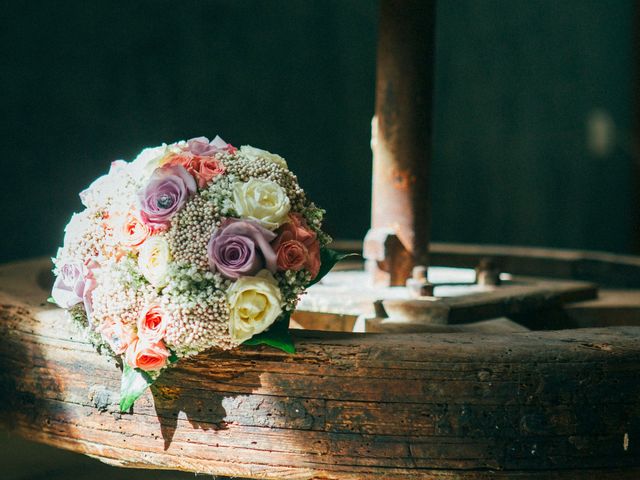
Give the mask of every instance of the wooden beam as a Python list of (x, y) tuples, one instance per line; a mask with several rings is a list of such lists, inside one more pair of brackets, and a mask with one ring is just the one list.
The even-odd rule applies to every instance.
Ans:
[(636, 479), (640, 471), (640, 327), (498, 334), (443, 333), (415, 334), (351, 334), (308, 331), (295, 332), (298, 353), (290, 355), (265, 347), (244, 348), (230, 352), (204, 352), (165, 372), (154, 389), (143, 396), (130, 415), (117, 413), (120, 372), (113, 361), (100, 355), (66, 322), (63, 312), (45, 302), (47, 260), (11, 264), (0, 269), (0, 424), (30, 439), (93, 456), (109, 463), (135, 468), (162, 468), (218, 475), (276, 479), (531, 479)]

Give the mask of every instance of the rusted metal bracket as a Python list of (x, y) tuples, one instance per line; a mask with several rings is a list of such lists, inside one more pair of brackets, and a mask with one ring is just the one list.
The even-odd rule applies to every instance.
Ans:
[(391, 286), (403, 285), (410, 277), (414, 266), (427, 266), (430, 223), (429, 189), (428, 185), (431, 154), (435, 18), (435, 0), (381, 0), (377, 62), (376, 107), (372, 128), (373, 174), (372, 227), (366, 239), (365, 257), (369, 260), (369, 268), (375, 283)]

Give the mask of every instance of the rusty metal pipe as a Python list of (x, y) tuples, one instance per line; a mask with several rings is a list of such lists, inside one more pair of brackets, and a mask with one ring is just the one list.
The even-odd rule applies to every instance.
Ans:
[(372, 227), (365, 240), (365, 257), (375, 279), (390, 285), (404, 285), (415, 265), (427, 266), (430, 229), (429, 168), (432, 152), (432, 126), (435, 16), (435, 0), (381, 0), (377, 62), (376, 107), (372, 129), (373, 175)]

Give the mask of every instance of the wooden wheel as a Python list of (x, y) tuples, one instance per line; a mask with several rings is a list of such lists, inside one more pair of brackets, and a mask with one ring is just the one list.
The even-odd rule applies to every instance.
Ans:
[(268, 348), (254, 347), (226, 353), (205, 352), (170, 369), (136, 405), (133, 414), (117, 414), (120, 373), (113, 361), (99, 355), (65, 319), (63, 311), (46, 303), (50, 267), (46, 259), (9, 264), (0, 269), (0, 420), (5, 426), (30, 439), (93, 456), (109, 463), (136, 468), (162, 468), (220, 475), (260, 478), (385, 479), (426, 478), (445, 479), (542, 478), (640, 478), (640, 326), (500, 334), (466, 333), (359, 334), (307, 331), (295, 333), (298, 353), (292, 356)]

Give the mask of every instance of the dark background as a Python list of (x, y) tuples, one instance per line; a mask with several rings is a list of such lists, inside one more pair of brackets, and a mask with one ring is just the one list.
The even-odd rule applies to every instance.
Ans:
[[(0, 100), (2, 155), (0, 262), (54, 253), (71, 212), (81, 207), (77, 195), (116, 158), (132, 159), (141, 148), (200, 135), (219, 135), (236, 146), (249, 143), (284, 155), (313, 199), (328, 210), (327, 227), (336, 238), (362, 239), (369, 225), (371, 157), (369, 142), (374, 93), (377, 2), (370, 0), (181, 1), (155, 0), (29, 1), (2, 1)], [(633, 0), (441, 0), (438, 4), (433, 178), (433, 238), (442, 241), (514, 244), (629, 251), (639, 225), (633, 222), (632, 146)], [(8, 479), (45, 478), (115, 478), (114, 470), (47, 448), (26, 443), (1, 434), (2, 469)], [(609, 133), (602, 148), (590, 147), (589, 125), (597, 120)]]
[[(377, 2), (371, 0), (189, 1), (2, 1), (1, 57), (2, 164), (6, 183), (1, 189), (2, 211), (0, 261), (54, 253), (71, 212), (81, 207), (76, 194), (118, 158), (132, 159), (141, 148), (200, 135), (219, 135), (236, 146), (249, 143), (284, 155), (313, 199), (328, 210), (327, 227), (336, 238), (362, 239), (369, 224), (371, 154), (369, 143), (374, 94)], [(516, 244), (629, 251), (633, 234), (630, 149), (633, 1), (443, 0), (438, 5), (433, 193), (433, 239), (443, 241)], [(588, 148), (588, 122), (594, 114), (610, 123), (612, 134), (607, 151), (596, 153)]]

